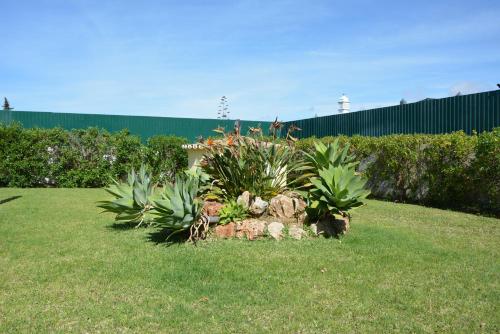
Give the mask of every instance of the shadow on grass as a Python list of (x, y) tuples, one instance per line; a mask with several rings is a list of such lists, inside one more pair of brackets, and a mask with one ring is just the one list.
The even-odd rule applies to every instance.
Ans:
[(163, 228), (149, 233), (147, 237), (148, 241), (152, 242), (156, 244), (164, 244), (170, 246), (174, 244), (178, 244), (185, 243), (189, 236), (189, 231), (176, 232), (166, 228)]
[(114, 223), (112, 224), (107, 226), (107, 228), (115, 230), (128, 230), (135, 229), (137, 224), (131, 223)]
[(0, 200), (0, 204), (3, 204), (14, 200), (23, 197), (19, 195), (15, 196), (13, 196), (3, 199)]
[[(146, 237), (148, 241), (157, 244), (164, 244), (168, 246), (174, 244), (178, 244), (185, 243), (189, 236), (189, 231), (176, 232), (172, 230), (165, 228), (160, 228), (152, 231)], [(145, 225), (137, 228), (135, 223), (114, 223), (106, 227), (113, 230), (124, 231), (136, 229), (142, 229), (147, 227)]]

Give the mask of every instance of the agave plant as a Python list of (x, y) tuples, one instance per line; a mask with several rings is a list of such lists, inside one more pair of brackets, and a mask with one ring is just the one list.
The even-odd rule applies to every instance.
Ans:
[(166, 185), (160, 199), (154, 202), (156, 213), (155, 221), (162, 226), (173, 231), (175, 233), (187, 230), (199, 219), (202, 207), (202, 202), (198, 199), (199, 183), (199, 178), (187, 175), (178, 175), (175, 179), (175, 183), (170, 185)]
[(345, 217), (349, 215), (349, 211), (364, 204), (362, 200), (366, 198), (371, 192), (365, 189), (366, 179), (357, 174), (352, 166), (336, 166), (331, 165), (326, 169), (319, 170), (319, 176), (311, 178), (312, 187), (308, 194), (308, 202), (307, 214), (313, 218), (319, 218), (328, 214), (338, 214)]
[(143, 224), (151, 225), (153, 222), (153, 217), (151, 214), (153, 207), (152, 199), (154, 192), (154, 186), (151, 180), (151, 177), (143, 164), (137, 174), (134, 169), (128, 173), (127, 182), (124, 183), (113, 180), (113, 184), (105, 190), (116, 198), (112, 200), (100, 201), (98, 207), (104, 208), (104, 212), (111, 212), (116, 214), (115, 221), (135, 223), (137, 228)]
[[(315, 149), (312, 154), (305, 152), (303, 152), (305, 160), (306, 172), (297, 178), (297, 182), (314, 177), (318, 177), (320, 169), (328, 169), (330, 165), (334, 167), (343, 166), (350, 168), (354, 167), (360, 163), (355, 160), (355, 156), (349, 153), (350, 143), (341, 148), (339, 144), (339, 140), (338, 138), (332, 143), (326, 145), (319, 141), (314, 142)], [(303, 187), (307, 188), (311, 186), (311, 183), (306, 183)]]
[(204, 186), (208, 183), (210, 179), (210, 175), (209, 175), (205, 172), (204, 172), (202, 168), (194, 164), (191, 168), (187, 169), (184, 173), (189, 177), (198, 179), (200, 183), (200, 186)]

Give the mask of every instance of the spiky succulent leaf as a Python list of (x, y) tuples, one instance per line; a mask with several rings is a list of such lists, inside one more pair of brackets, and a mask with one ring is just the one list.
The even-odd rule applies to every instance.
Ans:
[(104, 190), (115, 197), (113, 200), (99, 201), (97, 206), (100, 207), (106, 212), (116, 213), (115, 220), (122, 222), (129, 222), (141, 225), (142, 223), (151, 224), (153, 220), (150, 214), (152, 207), (152, 199), (154, 192), (154, 186), (151, 181), (151, 178), (144, 166), (142, 166), (138, 174), (133, 170), (127, 174), (127, 183), (123, 183), (113, 180), (113, 184)]
[(330, 165), (337, 167), (339, 166), (354, 167), (360, 163), (355, 160), (355, 156), (349, 153), (350, 144), (346, 144), (342, 149), (340, 146), (338, 137), (335, 141), (326, 145), (319, 141), (314, 142), (315, 151), (312, 153), (303, 152), (305, 160), (305, 166), (303, 169), (304, 172), (298, 178), (298, 182), (302, 181), (306, 181), (303, 186), (304, 188), (308, 188), (312, 186), (311, 182), (307, 182), (310, 178), (319, 176), (319, 171), (323, 169), (328, 169)]
[(176, 176), (174, 185), (166, 185), (162, 194), (162, 198), (154, 202), (156, 213), (155, 221), (165, 227), (172, 230), (184, 230), (189, 228), (199, 217), (202, 208), (201, 201), (197, 198), (199, 189), (199, 178), (187, 175)]
[(365, 189), (366, 179), (356, 173), (352, 166), (339, 166), (335, 167), (330, 165), (328, 169), (323, 169), (319, 170), (319, 176), (311, 178), (312, 187), (308, 194), (308, 214), (314, 217), (319, 217), (327, 213), (347, 215), (351, 210), (362, 205), (365, 198), (370, 194), (369, 190)]

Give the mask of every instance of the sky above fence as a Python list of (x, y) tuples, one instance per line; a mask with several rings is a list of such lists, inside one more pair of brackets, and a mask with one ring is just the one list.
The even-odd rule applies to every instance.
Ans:
[(338, 96), (345, 92), (351, 99), (353, 111), (396, 104), (404, 97), (409, 103), (428, 97), (444, 97), (461, 92), (465, 94), (495, 89), (500, 65), (500, 5), (498, 1), (317, 1), (313, 0), (239, 1), (69, 1), (65, 0), (33, 1), (2, 0), (2, 52), (0, 56), (0, 96), (7, 96), (16, 110), (47, 110), (61, 112), (215, 118), (220, 97), (227, 95), (232, 118), (270, 120), (277, 116), (285, 120), (297, 119), (336, 113)]

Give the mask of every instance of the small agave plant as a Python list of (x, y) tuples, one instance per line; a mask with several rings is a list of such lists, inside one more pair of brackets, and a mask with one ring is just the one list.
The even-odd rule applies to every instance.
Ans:
[(151, 180), (151, 177), (143, 164), (137, 174), (134, 169), (128, 173), (127, 182), (124, 183), (113, 180), (113, 184), (105, 190), (116, 198), (112, 200), (102, 201), (98, 202), (98, 207), (103, 208), (105, 212), (116, 213), (115, 220), (120, 222), (135, 223), (137, 228), (142, 225), (151, 225), (154, 221), (152, 214), (153, 206), (153, 202), (152, 198), (154, 193), (154, 186)]
[(357, 174), (353, 167), (345, 166), (336, 166), (331, 165), (326, 169), (319, 170), (319, 176), (309, 179), (313, 186), (308, 195), (308, 200), (309, 204), (307, 209), (308, 215), (314, 218), (320, 218), (329, 215), (339, 215), (343, 217), (350, 217), (350, 210), (363, 205), (363, 200), (370, 194), (369, 190), (365, 189), (366, 179)]
[[(310, 154), (303, 151), (306, 168), (304, 168), (305, 172), (299, 179), (305, 179), (319, 176), (318, 172), (322, 169), (328, 169), (330, 165), (336, 167), (341, 166), (345, 166), (349, 168), (354, 167), (360, 163), (356, 161), (355, 155), (349, 154), (350, 143), (341, 148), (339, 142), (338, 138), (332, 143), (326, 145), (319, 141), (314, 142), (315, 149), (314, 153)], [(312, 185), (308, 183), (303, 186), (306, 188)]]
[(192, 235), (197, 233), (196, 227), (193, 231), (193, 226), (197, 227), (197, 223), (200, 219), (202, 207), (202, 202), (198, 197), (198, 193), (200, 189), (200, 178), (187, 173), (176, 176), (174, 184), (166, 185), (160, 199), (155, 201), (154, 204), (156, 210), (155, 215), (158, 216), (154, 219), (159, 225), (173, 231), (169, 237), (177, 233), (191, 229), (191, 235), (190, 239), (194, 240), (198, 239), (198, 235)]

